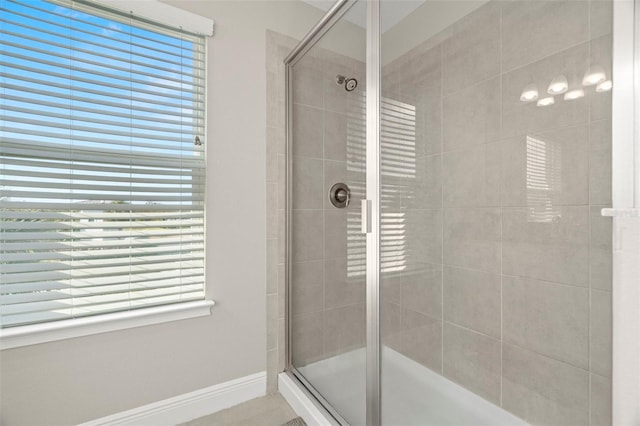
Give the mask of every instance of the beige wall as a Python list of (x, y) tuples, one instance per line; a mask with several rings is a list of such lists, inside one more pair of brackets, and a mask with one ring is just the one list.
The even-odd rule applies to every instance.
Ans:
[(210, 317), (182, 321), (8, 350), (1, 352), (1, 423), (8, 425), (37, 424), (72, 424), (100, 417), (261, 371), (266, 370), (265, 347), (266, 343), (265, 308), (266, 257), (265, 132), (266, 120), (265, 31), (271, 29), (300, 38), (320, 17), (322, 12), (297, 1), (173, 1), (167, 3), (216, 19), (216, 34), (209, 42), (208, 73), (208, 146), (207, 277), (207, 293), (218, 302)]

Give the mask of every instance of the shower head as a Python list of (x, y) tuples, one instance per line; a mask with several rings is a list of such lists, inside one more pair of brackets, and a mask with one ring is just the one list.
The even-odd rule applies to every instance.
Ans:
[(357, 86), (358, 82), (355, 78), (348, 78), (342, 75), (337, 75), (336, 78), (336, 83), (339, 85), (344, 85), (345, 90), (349, 92), (353, 91)]
[(357, 86), (357, 80), (354, 78), (347, 78), (345, 82), (345, 89), (349, 92), (353, 91)]

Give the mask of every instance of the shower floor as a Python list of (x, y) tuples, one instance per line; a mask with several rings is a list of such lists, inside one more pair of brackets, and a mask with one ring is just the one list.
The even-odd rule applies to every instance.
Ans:
[[(386, 425), (455, 426), (505, 426), (528, 425), (524, 421), (508, 412), (392, 349), (384, 348), (382, 352), (382, 424)], [(365, 362), (366, 354), (363, 348), (301, 367), (298, 369), (351, 425), (365, 425)]]

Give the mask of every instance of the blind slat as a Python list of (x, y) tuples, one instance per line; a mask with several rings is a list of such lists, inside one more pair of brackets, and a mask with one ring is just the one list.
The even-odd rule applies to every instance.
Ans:
[(36, 302), (70, 299), (79, 296), (73, 293), (99, 295), (104, 295), (127, 292), (137, 292), (147, 290), (151, 290), (171, 288), (184, 291), (185, 288), (179, 288), (183, 284), (195, 289), (193, 286), (200, 286), (203, 284), (201, 280), (196, 279), (188, 280), (170, 279), (172, 280), (160, 280), (156, 281), (152, 284), (130, 284), (132, 283), (110, 285), (99, 287), (71, 287), (54, 291), (38, 293), (36, 295), (24, 294), (16, 294), (6, 295), (4, 299), (6, 305), (11, 305)]
[[(101, 175), (88, 175), (76, 173), (70, 174), (40, 172), (28, 170), (11, 170), (5, 175), (13, 177), (23, 176), (33, 178), (43, 178), (52, 180), (64, 180), (68, 181), (72, 179), (76, 181), (99, 181), (103, 180)], [(180, 180), (162, 178), (158, 178), (153, 176), (139, 177), (115, 176), (111, 175), (108, 179), (111, 183), (121, 182), (130, 183), (142, 183), (148, 185), (158, 185), (162, 184), (173, 185), (185, 185), (191, 183), (190, 176), (182, 176)], [(19, 179), (15, 184), (24, 184), (28, 186), (28, 182)], [(7, 179), (5, 182), (9, 182)]]
[(77, 212), (73, 211), (61, 212), (52, 212), (46, 211), (38, 212), (22, 211), (18, 212), (6, 210), (2, 212), (2, 219), (18, 219), (22, 220), (27, 219), (61, 220), (86, 219), (110, 219), (117, 220), (128, 219), (132, 220), (161, 218), (166, 220), (175, 219), (182, 219), (201, 218), (201, 213), (185, 211), (176, 213), (172, 212), (153, 213), (132, 211), (124, 213), (110, 212), (103, 213), (93, 212)]
[(3, 241), (12, 242), (10, 241), (39, 240), (72, 240), (112, 238), (138, 237), (153, 236), (171, 236), (197, 234), (202, 232), (202, 230), (190, 228), (185, 229), (133, 231), (114, 231), (102, 232), (85, 230), (77, 232), (64, 231), (52, 232), (3, 232)]
[[(67, 162), (52, 160), (48, 158), (31, 158), (27, 160), (23, 158), (10, 157), (5, 159), (5, 166), (16, 166), (41, 169), (58, 171), (58, 169), (62, 169), (74, 172), (78, 170), (99, 172), (112, 175), (122, 174), (134, 176), (137, 175), (154, 175), (177, 176), (183, 176), (185, 173), (184, 169), (163, 168), (161, 169), (139, 166), (133, 164), (129, 165), (117, 164), (98, 164), (86, 162), (74, 162), (70, 164)], [(195, 169), (189, 169), (189, 176), (200, 177), (204, 174), (204, 168), (197, 168)], [(0, 147), (0, 156), (3, 153), (1, 145)], [(12, 173), (14, 169), (10, 169)]]
[(36, 229), (43, 230), (85, 230), (94, 228), (103, 229), (108, 229), (112, 228), (119, 229), (151, 228), (156, 227), (166, 229), (181, 228), (189, 226), (202, 226), (202, 220), (186, 220), (165, 221), (115, 221), (81, 222), (76, 221), (68, 222), (45, 222), (23, 221), (2, 221), (0, 230), (14, 230), (19, 231)]
[[(105, 68), (123, 73), (130, 73), (134, 75), (154, 78), (158, 78), (156, 74), (138, 69), (134, 72), (124, 67), (120, 67), (113, 65), (106, 67), (104, 62), (97, 61), (60, 55), (52, 55), (47, 51), (43, 49), (31, 48), (30, 51), (55, 58), (65, 59), (70, 61), (72, 60), (76, 63), (80, 62), (84, 66), (72, 66), (70, 65), (41, 58), (22, 54), (5, 49), (3, 53), (6, 57), (10, 57), (44, 65), (58, 68), (75, 70), (90, 73), (91, 67), (98, 67)], [(204, 85), (191, 81), (185, 81), (178, 78), (167, 75), (163, 75), (159, 80), (170, 81), (179, 84), (184, 84), (202, 89)], [(163, 72), (171, 72), (172, 74), (185, 75), (184, 73), (148, 66), (154, 71)], [(3, 41), (3, 44), (12, 47), (20, 47), (17, 43)], [(193, 79), (198, 79), (197, 77), (189, 76)]]
[[(128, 24), (130, 16), (123, 17), (122, 13), (118, 11), (110, 13), (104, 11), (104, 9), (97, 9), (88, 5), (75, 4), (75, 11), (81, 10), (92, 17), (103, 17), (106, 13), (110, 19), (124, 24)], [(12, 4), (42, 12), (52, 16), (61, 18), (68, 21), (70, 17), (68, 14), (71, 9), (67, 7), (67, 14), (62, 14), (59, 9), (51, 10), (41, 7), (33, 6), (37, 4), (42, 7), (42, 2), (38, 2), (14, 0), (6, 0), (6, 4)], [(100, 36), (106, 38), (109, 32), (114, 33), (121, 33), (124, 37), (128, 37), (127, 42), (131, 42), (131, 38), (135, 35), (131, 33), (110, 25), (102, 26), (91, 21), (85, 20), (76, 14), (73, 18), (75, 22), (93, 26), (102, 31)], [(175, 28), (172, 34), (173, 38), (178, 40), (184, 36), (189, 37), (191, 42), (202, 45), (204, 44), (204, 38), (200, 36), (195, 36)], [(164, 45), (176, 48), (181, 48), (181, 44), (174, 44), (174, 40), (164, 37)], [(139, 34), (135, 37), (157, 43), (158, 40), (143, 36)], [(163, 28), (154, 28), (154, 32), (162, 33), (168, 28), (163, 26)], [(145, 26), (144, 22), (136, 22), (136, 26), (142, 28)], [(57, 3), (47, 3), (57, 6)], [(112, 40), (122, 40), (114, 38)], [(109, 24), (113, 23), (106, 20)], [(106, 29), (107, 34), (104, 33)], [(49, 21), (54, 22), (50, 19)]]
[(5, 277), (11, 278), (11, 282), (16, 283), (56, 279), (56, 280), (65, 279), (83, 279), (102, 276), (118, 276), (138, 272), (143, 272), (164, 271), (184, 267), (191, 268), (199, 266), (195, 263), (185, 262), (182, 264), (174, 262), (170, 263), (154, 264), (141, 266), (137, 265), (129, 266), (115, 266), (107, 269), (103, 268), (95, 268), (75, 269), (61, 270), (53, 272), (49, 271), (45, 272), (30, 272), (10, 274), (6, 274)]
[[(138, 96), (140, 94), (145, 94), (156, 97), (166, 97), (166, 94), (158, 93), (152, 90), (147, 90), (135, 87), (126, 87), (116, 84), (108, 84), (104, 82), (99, 85), (87, 79), (80, 79), (74, 78), (74, 81), (80, 81), (85, 80), (90, 84), (105, 89), (112, 89), (131, 94), (125, 98), (135, 102), (166, 106), (174, 108), (183, 108), (192, 104), (200, 106), (202, 102), (186, 95), (178, 94), (173, 95), (171, 99), (173, 101), (180, 100), (180, 103), (171, 102), (171, 103)], [(70, 89), (67, 85), (46, 79), (29, 77), (23, 74), (15, 74), (6, 72), (6, 66), (4, 71), (0, 73), (5, 79), (18, 80), (22, 83), (45, 84), (50, 88), (53, 87), (65, 90)], [(72, 89), (72, 93), (89, 94), (111, 98), (118, 96), (108, 90), (99, 90), (91, 87), (81, 86), (76, 86)], [(5, 83), (4, 87), (10, 89), (15, 89), (22, 86)], [(194, 106), (194, 109), (202, 109), (202, 107), (198, 108)]]
[[(169, 253), (180, 252), (182, 245), (170, 245), (158, 246), (154, 245), (138, 248), (131, 248), (125, 247), (118, 249), (84, 250), (62, 251), (38, 253), (27, 253), (23, 252), (15, 254), (13, 253), (4, 254), (3, 259), (6, 262), (45, 261), (64, 260), (87, 260), (100, 258), (121, 257), (126, 254), (135, 254), (146, 255), (162, 253)], [(189, 245), (191, 253), (201, 251), (205, 248), (202, 243)]]
[(84, 270), (79, 268), (109, 268), (115, 266), (138, 265), (152, 265), (160, 263), (176, 261), (183, 262), (190, 262), (202, 259), (202, 253), (190, 252), (188, 255), (180, 253), (177, 255), (158, 255), (151, 253), (146, 253), (142, 256), (139, 255), (131, 258), (125, 253), (106, 259), (92, 259), (84, 260), (76, 259), (66, 262), (37, 262), (33, 263), (21, 262), (17, 262), (12, 264), (4, 265), (3, 269), (3, 273), (8, 274), (19, 274), (29, 272), (69, 270), (67, 269)]
[[(170, 237), (154, 238), (153, 245), (144, 240), (127, 238), (120, 238), (116, 240), (88, 241), (74, 241), (74, 249), (81, 250), (87, 250), (102, 251), (108, 248), (121, 247), (133, 249), (139, 247), (148, 248), (152, 245), (155, 248), (160, 248), (166, 245), (180, 244), (187, 245), (196, 245), (204, 243), (201, 235), (196, 234), (194, 235), (181, 235), (177, 237)], [(7, 256), (9, 256), (13, 253), (17, 253), (21, 255), (25, 253), (33, 255), (34, 258), (38, 255), (42, 253), (52, 256), (57, 256), (69, 250), (69, 245), (64, 242), (29, 242), (19, 243), (5, 242)], [(35, 253), (40, 250), (44, 252)]]
[[(100, 211), (105, 210), (105, 203), (90, 203), (76, 204), (71, 206), (67, 203), (61, 203), (35, 202), (31, 201), (27, 202), (17, 201), (18, 202), (6, 201), (0, 201), (0, 208), (12, 209), (43, 210), (58, 210), (64, 206), (73, 210), (80, 210), (87, 211), (96, 210)], [(194, 211), (203, 210), (203, 205), (195, 204), (191, 204), (187, 206), (180, 204), (139, 204), (135, 205), (127, 204), (108, 204), (108, 211), (128, 211), (134, 209), (137, 211), (171, 211), (190, 210)]]
[(42, 281), (14, 284), (10, 284), (0, 285), (0, 294), (3, 295), (38, 292), (53, 290), (60, 290), (72, 288), (98, 288), (104, 286), (133, 283), (138, 284), (151, 283), (166, 279), (186, 279), (190, 281), (196, 278), (202, 278), (203, 267), (198, 268), (184, 268), (180, 271), (165, 271), (144, 273), (140, 272), (134, 273), (129, 276), (96, 277), (81, 279), (64, 279), (56, 281)]
[[(120, 121), (107, 120), (95, 117), (87, 117), (76, 114), (74, 114), (73, 119), (74, 122), (81, 122), (90, 123), (94, 125), (99, 124), (110, 126), (122, 126), (127, 123)], [(177, 134), (182, 135), (184, 132), (178, 127), (168, 127), (152, 126), (136, 123), (135, 124), (131, 123), (131, 128), (137, 130), (146, 130), (166, 133), (169, 134)], [(69, 115), (48, 111), (44, 111), (40, 110), (37, 115), (41, 117), (55, 118), (65, 120), (70, 120)], [(26, 114), (34, 114), (33, 109), (31, 108), (25, 108), (9, 105), (5, 105), (4, 110), (9, 111)], [(203, 134), (203, 129), (194, 126), (194, 133), (199, 134)], [(131, 116), (127, 118), (131, 121)]]
[[(44, 96), (56, 99), (69, 101), (82, 102), (91, 105), (96, 105), (95, 99), (90, 98), (70, 95), (62, 97), (58, 93), (50, 91), (36, 89), (29, 86), (20, 86), (8, 84), (3, 84), (4, 90), (13, 90), (19, 93), (31, 94), (36, 102), (42, 102), (38, 96)], [(202, 112), (195, 110), (191, 113), (182, 111), (178, 113), (172, 110), (154, 108), (139, 106), (134, 109), (138, 112), (147, 112), (155, 114), (177, 117), (183, 119), (195, 119), (199, 116), (193, 112)], [(126, 110), (131, 108), (131, 104), (114, 102), (101, 100), (100, 105), (104, 107), (112, 107)], [(9, 93), (4, 97), (10, 99), (12, 95)], [(67, 108), (71, 107), (68, 104)]]
[[(158, 117), (138, 115), (134, 113), (126, 113), (117, 111), (109, 110), (109, 116), (125, 118), (136, 121), (142, 121), (155, 122), (156, 124), (175, 125), (180, 126), (185, 125), (183, 121), (167, 118), (170, 117), (190, 118), (189, 116), (182, 114), (177, 115), (151, 111), (141, 111), (153, 114), (157, 114), (162, 115), (162, 122), (158, 123)], [(57, 109), (67, 111), (69, 110), (69, 105), (60, 103), (46, 101), (42, 99), (35, 100), (6, 93), (3, 96), (5, 101), (13, 101), (23, 103), (26, 105), (33, 105), (35, 103), (40, 107), (44, 107)], [(87, 112), (85, 113), (104, 115), (105, 111), (100, 109), (85, 107), (76, 103), (74, 106), (74, 112)], [(195, 129), (199, 129), (198, 133), (202, 134), (203, 126), (192, 123)], [(5, 105), (9, 109), (12, 105)]]
[[(22, 156), (29, 158), (39, 158), (36, 148), (48, 153), (47, 160), (51, 159), (69, 161), (95, 162), (96, 156), (101, 156), (103, 162), (122, 166), (132, 162), (130, 158), (132, 153), (122, 149), (118, 150), (105, 148), (101, 149), (77, 146), (66, 145), (35, 141), (30, 141), (30, 146), (25, 146), (24, 142), (19, 139), (7, 137), (3, 139), (4, 144), (0, 149), (0, 154)], [(204, 168), (203, 159), (198, 157), (190, 158), (175, 158), (180, 156), (183, 150), (179, 150), (174, 156), (167, 154), (142, 155), (143, 153), (136, 155), (136, 161), (132, 165), (151, 167), (178, 168)], [(7, 163), (11, 162), (9, 156)]]
[(75, 309), (90, 308), (94, 308), (98, 305), (110, 303), (125, 302), (129, 303), (136, 300), (170, 296), (177, 296), (199, 290), (190, 285), (184, 285), (177, 288), (173, 287), (144, 290), (134, 292), (126, 291), (115, 293), (86, 296), (75, 296), (68, 300), (70, 298), (64, 298), (56, 300), (8, 305), (3, 306), (3, 315), (14, 315), (41, 312), (47, 312), (54, 311), (58, 309), (66, 309), (71, 306)]
[[(0, 179), (0, 185), (14, 189), (19, 188), (22, 190), (29, 188), (39, 188), (72, 189), (75, 191), (83, 190), (96, 192), (99, 191), (107, 191), (111, 193), (129, 192), (133, 198), (135, 193), (176, 193), (189, 191), (191, 193), (201, 193), (193, 187), (193, 183), (191, 179), (183, 179), (179, 180), (159, 186), (151, 181), (142, 181), (143, 185), (133, 185), (133, 182), (128, 184), (127, 183), (117, 184), (118, 180), (102, 179), (95, 177), (89, 180), (98, 182), (87, 183), (72, 175), (63, 180), (52, 180), (49, 182), (22, 180)], [(47, 191), (42, 193), (43, 197), (51, 192)], [(5, 188), (6, 194), (11, 193)], [(106, 181), (105, 185), (99, 181)]]
[[(126, 42), (114, 40), (111, 45), (73, 36), (67, 38), (75, 43), (81, 43), (90, 44), (97, 47), (101, 47), (154, 60), (159, 59), (158, 55), (145, 54), (138, 51), (134, 52), (123, 48), (117, 48), (116, 42), (127, 46)], [(18, 22), (0, 18), (0, 22), (12, 24), (35, 32), (39, 34), (47, 34), (58, 37), (62, 34), (50, 31), (42, 27), (36, 27), (24, 24), (23, 22)], [(183, 63), (177, 61), (173, 61), (167, 58), (185, 58), (190, 61), (198, 63), (202, 63), (202, 61), (186, 55), (180, 55), (165, 53), (165, 56), (161, 56), (164, 62), (176, 65), (182, 65)], [(38, 19), (28, 15), (19, 13), (15, 11), (10, 11), (6, 9), (0, 8), (3, 12), (13, 14), (35, 21), (44, 23), (48, 25), (53, 25), (49, 21)], [(74, 27), (73, 31), (91, 35), (96, 35), (93, 33), (75, 28)], [(201, 65), (192, 67), (197, 70), (205, 70)], [(56, 23), (55, 25), (61, 28), (66, 28)], [(155, 50), (159, 53), (163, 53), (162, 52)], [(132, 42), (129, 46), (133, 46)], [(71, 29), (69, 26), (67, 29)]]
[[(171, 93), (174, 99), (191, 102), (194, 98), (187, 94), (182, 93), (184, 88), (148, 81), (129, 79), (129, 86), (123, 85), (121, 79), (117, 79), (107, 74), (96, 73), (95, 70), (90, 74), (90, 78), (84, 78), (77, 75), (79, 72), (74, 70), (73, 75), (74, 81), (96, 85), (96, 77), (105, 77), (105, 80), (98, 86), (106, 88), (110, 88), (129, 91), (156, 96), (164, 96)], [(67, 74), (52, 71), (16, 63), (11, 63), (4, 61), (0, 61), (0, 76), (7, 78), (29, 82), (38, 82), (35, 84), (42, 84), (42, 82), (53, 83), (52, 79), (69, 80), (71, 73), (67, 70)], [(21, 73), (19, 71), (24, 71), (29, 73), (33, 73), (42, 77), (51, 77), (48, 78), (35, 79)], [(106, 79), (119, 81), (119, 83), (106, 82)], [(65, 88), (64, 86), (58, 84), (56, 87)], [(142, 87), (145, 87), (159, 90), (150, 90)]]

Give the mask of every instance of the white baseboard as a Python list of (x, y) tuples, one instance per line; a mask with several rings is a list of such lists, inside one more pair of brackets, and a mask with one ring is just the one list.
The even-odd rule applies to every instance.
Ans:
[(280, 393), (298, 416), (302, 417), (308, 426), (331, 426), (337, 423), (326, 418), (322, 411), (316, 406), (312, 400), (287, 373), (280, 373), (278, 376), (278, 389)]
[(80, 426), (166, 426), (171, 426), (205, 416), (266, 394), (266, 372), (262, 372), (230, 381), (174, 397), (84, 423)]

